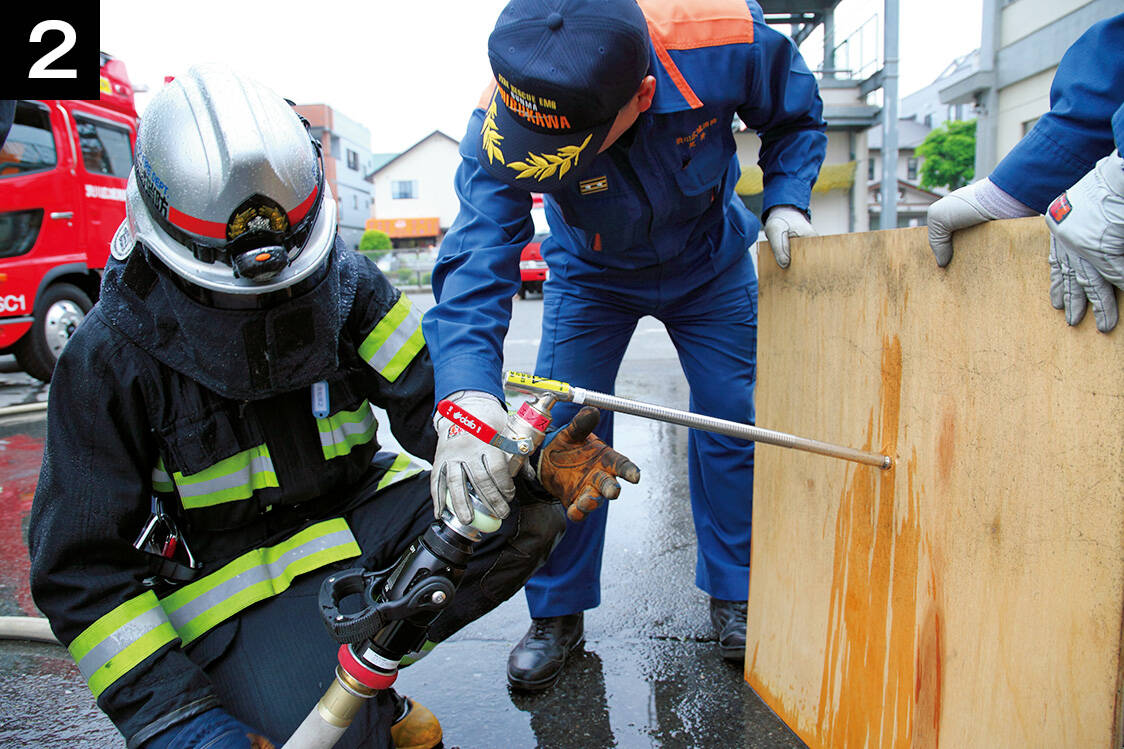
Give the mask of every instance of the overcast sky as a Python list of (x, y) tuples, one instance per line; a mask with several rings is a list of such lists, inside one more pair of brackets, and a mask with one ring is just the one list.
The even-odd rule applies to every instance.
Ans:
[[(459, 140), (470, 112), (491, 75), (486, 52), (487, 38), (506, 0), (347, 0), (247, 2), (240, 0), (196, 0), (174, 3), (145, 0), (101, 0), (101, 48), (124, 61), (134, 84), (158, 90), (166, 75), (175, 75), (197, 62), (221, 62), (236, 68), (298, 103), (325, 103), (370, 128), (373, 152), (399, 152), (437, 128)], [(956, 57), (979, 47), (982, 0), (901, 0), (901, 95), (929, 84)], [(836, 41), (837, 45), (873, 15), (882, 16), (883, 0), (842, 0), (836, 11)], [(801, 47), (810, 65), (819, 66), (823, 44), (818, 34)], [(869, 32), (864, 56), (873, 54), (873, 37)], [(142, 110), (150, 95), (137, 95), (138, 109)]]

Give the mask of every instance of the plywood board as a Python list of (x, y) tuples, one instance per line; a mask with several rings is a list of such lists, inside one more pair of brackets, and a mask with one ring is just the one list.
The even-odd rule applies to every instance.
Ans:
[(994, 223), (956, 234), (956, 255), (947, 270), (935, 266), (923, 228), (806, 239), (795, 242), (790, 269), (778, 269), (766, 245), (761, 250), (757, 417), (761, 426), (892, 455), (896, 466), (888, 471), (765, 445), (757, 445), (746, 680), (811, 747), (1120, 747), (1122, 615), (1124, 608), (1124, 332), (1097, 334), (1091, 315), (1074, 329), (1048, 303), (1047, 230), (1040, 218)]

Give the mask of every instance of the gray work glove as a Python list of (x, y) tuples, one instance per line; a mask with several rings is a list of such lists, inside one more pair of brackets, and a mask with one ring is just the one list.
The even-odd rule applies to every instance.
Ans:
[(787, 268), (790, 263), (790, 256), (789, 237), (799, 237), (818, 236), (804, 212), (792, 206), (786, 205), (779, 205), (771, 209), (766, 220), (764, 230), (778, 265), (782, 268)]
[[(467, 525), (473, 521), (474, 512), (468, 494), (467, 482), (471, 482), (476, 496), (494, 517), (504, 519), (509, 513), (509, 504), (514, 497), (515, 487), (509, 471), (510, 455), (472, 435), (438, 413), (433, 422), (438, 435), (438, 440), (431, 478), (431, 488), (435, 517), (440, 518), (446, 502), (459, 521)], [(508, 416), (506, 408), (497, 398), (487, 393), (469, 390), (455, 392), (446, 398), (475, 417), (482, 420), (497, 431), (503, 431)]]
[(1031, 216), (1037, 213), (1006, 193), (988, 179), (984, 180), (962, 187), (934, 202), (928, 209), (927, 218), (929, 243), (939, 267), (946, 267), (951, 260), (953, 253), (952, 232), (992, 220)]
[(1082, 320), (1088, 302), (1092, 304), (1097, 329), (1103, 333), (1111, 331), (1119, 321), (1114, 287), (1124, 289), (1124, 161), (1117, 150), (1102, 159), (1076, 184), (1053, 201), (1047, 212), (1046, 221), (1051, 233), (1050, 263), (1051, 267), (1050, 299), (1054, 309), (1064, 309), (1067, 323), (1074, 326)]

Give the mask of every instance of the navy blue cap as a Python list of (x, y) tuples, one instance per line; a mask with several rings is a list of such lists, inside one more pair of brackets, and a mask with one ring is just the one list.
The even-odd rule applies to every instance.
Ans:
[(620, 110), (635, 94), (649, 69), (649, 40), (646, 20), (635, 0), (512, 0), (502, 12), (489, 39), (489, 57), (498, 86), (485, 106), (485, 119), (478, 148), (478, 159), (485, 169), (503, 182), (535, 192), (550, 192), (571, 185), (592, 163)]

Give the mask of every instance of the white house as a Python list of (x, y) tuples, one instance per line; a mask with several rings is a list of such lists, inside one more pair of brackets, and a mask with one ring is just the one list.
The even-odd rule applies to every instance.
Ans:
[(459, 164), (458, 141), (443, 133), (435, 130), (401, 153), (384, 162), (373, 171), (373, 204), (367, 228), (384, 231), (390, 236), (395, 247), (421, 247), (436, 246), (457, 215), (459, 206), (454, 189), (454, 175)]

